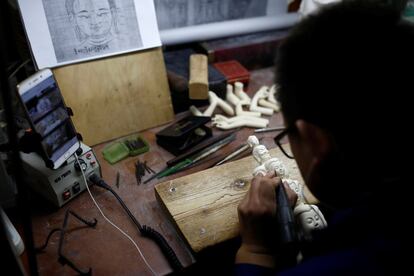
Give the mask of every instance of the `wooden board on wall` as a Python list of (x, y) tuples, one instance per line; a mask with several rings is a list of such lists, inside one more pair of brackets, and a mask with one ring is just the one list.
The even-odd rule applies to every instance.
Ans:
[[(258, 165), (252, 156), (245, 158), (203, 171), (158, 184), (155, 188), (155, 193), (158, 201), (164, 208), (193, 251), (198, 252), (205, 248), (233, 238), (238, 235), (238, 222), (237, 207), (249, 187), (252, 176), (253, 169)], [(298, 180), (303, 183), (300, 173), (294, 160), (286, 158), (278, 149), (273, 149), (269, 151), (272, 156), (279, 158), (289, 171), (290, 178)], [(316, 203), (317, 201), (305, 187), (305, 195), (310, 203)], [(240, 180), (247, 184), (243, 186), (235, 182)]]
[(73, 121), (78, 132), (82, 134), (85, 144), (93, 145), (145, 129), (160, 125), (172, 120), (174, 116), (163, 57), (161, 47), (149, 50), (128, 54), (57, 68), (53, 70), (66, 103), (74, 112)]

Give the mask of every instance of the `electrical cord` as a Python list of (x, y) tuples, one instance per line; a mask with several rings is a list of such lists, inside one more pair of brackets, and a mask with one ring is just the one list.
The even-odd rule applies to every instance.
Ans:
[(89, 177), (89, 181), (96, 185), (109, 191), (115, 196), (128, 215), (132, 220), (137, 227), (140, 232), (142, 232), (142, 227), (140, 224), (133, 215), (123, 201), (115, 191), (107, 184), (100, 178), (95, 174), (94, 174)]
[(45, 242), (42, 246), (35, 248), (36, 253), (39, 253), (43, 251), (47, 246), (52, 235), (57, 232), (63, 230), (60, 228), (55, 228), (51, 230), (48, 235)]
[[(124, 235), (126, 238), (130, 240), (133, 245), (134, 245), (145, 263), (153, 275), (157, 275), (149, 264), (144, 256), (138, 246), (132, 238), (120, 228), (107, 218), (97, 203), (90, 190), (88, 184), (88, 182), (84, 173), (83, 170), (81, 170), (84, 182), (88, 192), (92, 200), (104, 219), (111, 225)], [(78, 165), (80, 166), (80, 163), (76, 153), (75, 152), (74, 156)]]
[(8, 81), (9, 80), (14, 77), (15, 74), (22, 68), (31, 61), (31, 59), (27, 59), (21, 63), (8, 77)]
[(151, 239), (158, 245), (172, 267), (174, 271), (183, 271), (183, 266), (179, 260), (177, 256), (164, 237), (157, 231), (149, 226), (145, 225), (141, 226), (141, 225), (122, 200), (119, 196), (105, 181), (100, 178), (95, 174), (94, 174), (89, 177), (89, 179), (92, 183), (111, 192), (117, 199), (128, 215), (137, 227), (140, 232), (143, 236)]
[(88, 221), (69, 209), (67, 209), (64, 217), (63, 224), (61, 228), (56, 228), (51, 230), (46, 239), (45, 243), (41, 246), (35, 249), (37, 253), (41, 253), (47, 246), (52, 235), (57, 232), (60, 232), (60, 235), (58, 249), (58, 259), (59, 263), (63, 266), (67, 265), (77, 272), (80, 275), (90, 276), (92, 273), (92, 268), (88, 268), (86, 271), (81, 269), (63, 253), (63, 245), (65, 240), (65, 236), (67, 232), (67, 228), (69, 216), (70, 214), (74, 217), (80, 222), (84, 223), (87, 227), (95, 227), (98, 221), (95, 219), (92, 221)]

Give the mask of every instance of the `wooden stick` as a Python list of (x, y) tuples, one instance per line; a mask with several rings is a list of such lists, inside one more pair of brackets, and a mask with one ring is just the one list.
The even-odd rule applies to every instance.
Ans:
[(208, 69), (207, 56), (200, 54), (194, 54), (190, 56), (190, 68), (189, 91), (189, 99), (208, 99)]

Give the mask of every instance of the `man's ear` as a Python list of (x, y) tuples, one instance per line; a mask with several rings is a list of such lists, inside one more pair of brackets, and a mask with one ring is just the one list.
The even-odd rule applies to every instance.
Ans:
[(306, 151), (314, 158), (319, 159), (324, 159), (333, 149), (334, 145), (333, 140), (331, 134), (322, 128), (314, 124), (309, 122), (302, 119), (300, 119), (295, 122), (296, 129), (302, 143), (303, 147), (306, 147)]
[(298, 136), (300, 142), (298, 145), (300, 152), (300, 159), (297, 160), (298, 164), (302, 166), (301, 171), (305, 182), (315, 196), (321, 200), (320, 189), (324, 189), (320, 186), (322, 182), (321, 179), (323, 172), (325, 163), (328, 159), (329, 155), (334, 151), (334, 141), (330, 133), (315, 124), (300, 119), (295, 122), (297, 132), (294, 134)]

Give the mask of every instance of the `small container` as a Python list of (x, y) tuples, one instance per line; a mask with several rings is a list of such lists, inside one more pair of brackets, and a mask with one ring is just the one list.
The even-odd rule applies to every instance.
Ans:
[(130, 136), (117, 141), (105, 147), (102, 153), (104, 157), (110, 164), (114, 164), (119, 161), (129, 156), (135, 156), (147, 152), (149, 149), (149, 145), (147, 141), (146, 141), (138, 135), (139, 136)]
[(214, 67), (221, 73), (226, 77), (228, 84), (233, 84), (236, 82), (241, 82), (246, 86), (247, 86), (249, 82), (250, 74), (248, 70), (241, 64), (238, 61), (234, 60), (230, 60), (232, 61), (218, 62), (213, 64)]

